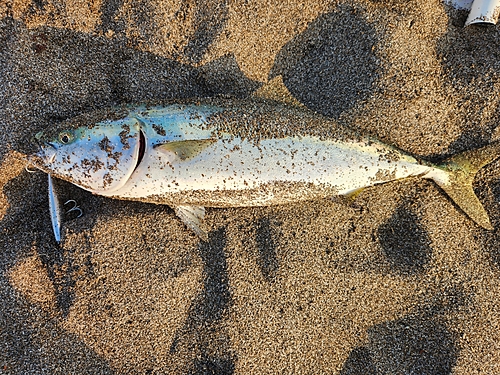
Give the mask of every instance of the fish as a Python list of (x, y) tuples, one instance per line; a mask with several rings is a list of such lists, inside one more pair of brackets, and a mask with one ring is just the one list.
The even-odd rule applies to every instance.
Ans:
[(488, 215), (472, 188), (475, 173), (500, 155), (500, 142), (494, 142), (479, 149), (463, 152), (435, 165), (367, 135), (363, 135), (307, 108), (291, 95), (280, 75), (261, 87), (250, 98), (240, 99), (223, 97), (174, 100), (157, 105), (148, 104), (130, 105), (88, 112), (50, 127), (34, 136), (40, 149), (28, 158), (34, 166), (56, 178), (68, 181), (95, 194), (112, 198), (170, 205), (184, 224), (204, 240), (209, 239), (205, 221), (205, 207), (240, 207), (265, 206), (342, 196), (354, 198), (365, 188), (386, 182), (415, 177), (433, 180), (469, 218), (485, 229), (493, 229)]

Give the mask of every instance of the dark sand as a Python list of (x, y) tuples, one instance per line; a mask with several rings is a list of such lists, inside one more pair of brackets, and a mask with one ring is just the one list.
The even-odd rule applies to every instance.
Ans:
[(84, 210), (84, 217), (65, 216), (62, 245), (55, 244), (48, 215), (46, 174), (25, 172), (22, 155), (30, 151), (29, 140), (37, 132), (61, 120), (94, 109), (127, 102), (224, 94), (243, 97), (279, 73), (292, 93), (308, 107), (360, 131), (374, 135), (413, 154), (435, 160), (491, 142), (500, 119), (500, 26), (462, 28), (467, 14), (447, 8), (439, 0), (279, 1), (70, 0), (62, 1), (3, 0), (0, 9), (0, 374), (500, 374), (500, 161), (479, 172), (474, 186), (496, 229), (490, 233), (473, 224), (431, 181), (411, 180), (387, 184), (363, 192), (352, 206), (330, 200), (267, 208), (208, 209), (207, 221), (212, 230), (209, 244), (200, 242), (175, 216), (170, 207), (103, 199), (61, 181), (58, 186), (62, 200), (75, 199)]

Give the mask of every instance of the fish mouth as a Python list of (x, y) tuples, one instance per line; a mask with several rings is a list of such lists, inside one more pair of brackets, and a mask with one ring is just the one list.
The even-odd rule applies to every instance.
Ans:
[(45, 164), (51, 164), (54, 160), (56, 156), (56, 152), (57, 150), (55, 146), (50, 143), (46, 142), (45, 147), (40, 146), (40, 150), (38, 154), (44, 159)]
[(38, 169), (45, 170), (47, 166), (51, 164), (54, 160), (56, 156), (56, 147), (48, 142), (41, 143), (37, 141), (33, 143), (38, 147), (38, 151), (34, 153), (27, 156), (28, 162)]
[[(35, 155), (43, 160), (45, 164), (49, 164), (53, 162), (57, 148), (52, 143), (40, 140), (43, 136), (43, 132), (39, 132), (32, 138), (31, 143), (38, 147), (38, 151)], [(51, 150), (53, 152), (47, 152)]]

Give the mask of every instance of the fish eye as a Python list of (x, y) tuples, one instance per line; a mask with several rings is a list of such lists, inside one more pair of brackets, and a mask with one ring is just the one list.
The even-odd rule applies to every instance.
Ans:
[(64, 144), (68, 144), (72, 142), (74, 138), (74, 136), (71, 132), (67, 131), (64, 131), (60, 133), (58, 138), (59, 138), (60, 143)]

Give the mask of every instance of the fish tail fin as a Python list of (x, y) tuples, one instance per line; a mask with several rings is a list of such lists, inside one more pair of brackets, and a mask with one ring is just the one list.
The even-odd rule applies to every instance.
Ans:
[(476, 174), (480, 169), (495, 160), (500, 156), (500, 141), (478, 149), (464, 152), (451, 157), (447, 159), (441, 164), (437, 166), (438, 169), (443, 170), (445, 174), (437, 174), (430, 176), (447, 194), (471, 219), (484, 228), (491, 230), (493, 229), (488, 215), (475, 193), (473, 189), (473, 181)]

